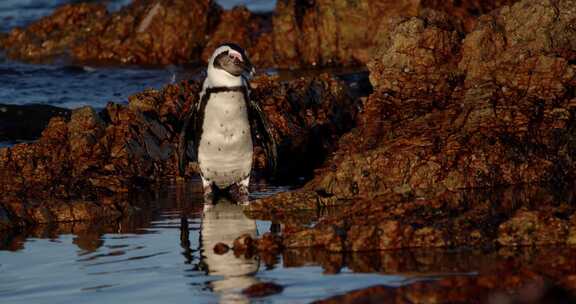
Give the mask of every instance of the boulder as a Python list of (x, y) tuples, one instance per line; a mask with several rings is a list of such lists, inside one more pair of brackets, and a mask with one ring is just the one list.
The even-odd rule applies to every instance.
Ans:
[[(442, 12), (428, 11), (417, 17), (399, 19), (368, 65), (374, 92), (365, 102), (354, 129), (339, 140), (338, 149), (316, 173), (315, 178), (298, 191), (258, 200), (248, 208), (252, 212), (284, 212), (291, 209), (318, 209), (324, 206), (345, 205), (343, 214), (326, 218), (313, 227), (285, 234), (285, 247), (317, 246), (336, 251), (356, 251), (413, 247), (489, 246), (497, 245), (569, 244), (570, 222), (566, 219), (573, 214), (572, 199), (558, 194), (558, 189), (571, 189), (576, 167), (574, 139), (576, 104), (576, 78), (573, 42), (565, 38), (573, 33), (572, 21), (576, 18), (572, 0), (558, 1), (521, 1), (479, 18), (477, 27), (467, 35)], [(506, 187), (528, 184), (551, 185), (552, 190), (528, 187), (522, 191)], [(518, 191), (522, 197), (512, 197)], [(528, 210), (517, 211), (524, 205)], [(561, 205), (563, 214), (557, 213)]]
[(104, 62), (119, 62), (125, 64), (156, 64), (161, 65), (190, 63), (198, 60), (207, 40), (207, 36), (214, 28), (218, 21), (221, 9), (214, 1), (210, 0), (193, 1), (189, 0), (161, 0), (159, 1), (136, 1), (116, 13), (110, 15), (107, 20), (101, 20), (97, 26), (99, 30), (71, 46), (72, 55), (75, 60), (83, 62), (97, 61)]

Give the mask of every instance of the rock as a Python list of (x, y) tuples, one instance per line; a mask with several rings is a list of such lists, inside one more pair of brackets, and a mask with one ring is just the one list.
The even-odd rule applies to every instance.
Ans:
[(211, 0), (194, 1), (186, 0), (178, 0), (174, 1), (163, 0), (150, 2), (134, 2), (128, 6), (104, 19), (97, 25), (98, 29), (81, 42), (72, 45), (72, 56), (77, 60), (85, 62), (90, 61), (118, 62), (125, 64), (183, 64), (197, 61), (206, 42), (206, 37), (214, 28), (221, 10), (219, 6)]
[(145, 2), (137, 1), (112, 14), (107, 12), (103, 4), (80, 4), (66, 5), (59, 8), (51, 15), (43, 18), (23, 30), (18, 28), (12, 30), (2, 44), (10, 58), (35, 61), (51, 59), (66, 54), (69, 50), (74, 60), (82, 62), (110, 62), (126, 64), (158, 64), (187, 63), (197, 61), (206, 42), (206, 36), (215, 26), (221, 9), (212, 0), (195, 1), (183, 0), (173, 1), (161, 0), (163, 1)]
[[(506, 4), (511, 4), (517, 1), (461, 1), (457, 2), (435, 1), (422, 1), (404, 0), (402, 1), (357, 1), (353, 2), (345, 1), (287, 1), (277, 2), (273, 23), (272, 44), (274, 48), (275, 63), (282, 67), (304, 66), (349, 65), (369, 62), (372, 56), (382, 44), (386, 44), (388, 34), (396, 22), (405, 17), (419, 16), (431, 9), (444, 12), (447, 19), (453, 19), (459, 28), (469, 31), (474, 28), (478, 16), (489, 12)], [(441, 39), (431, 39), (436, 42)]]
[(520, 246), (541, 245), (562, 243), (566, 242), (568, 231), (568, 226), (566, 221), (560, 219), (540, 212), (530, 211), (521, 209), (516, 212), (514, 216), (499, 226), (498, 242), (502, 245), (513, 246)]
[[(257, 14), (250, 12), (245, 6), (239, 6), (227, 11), (223, 11), (220, 17), (219, 23), (207, 42), (202, 53), (202, 57), (203, 61), (207, 62), (215, 49), (221, 44), (232, 42), (237, 44), (248, 50), (250, 59), (260, 66), (266, 62), (261, 58), (264, 51), (253, 52), (254, 50), (252, 47), (265, 32), (270, 30), (271, 24), (271, 14)], [(266, 58), (269, 60), (272, 58)]]
[[(325, 157), (335, 149), (339, 136), (354, 126), (360, 100), (350, 95), (349, 91), (342, 82), (327, 74), (322, 74), (316, 77), (296, 79), (288, 82), (281, 82), (275, 77), (262, 77), (255, 79), (252, 83), (253, 89), (251, 93), (252, 98), (260, 102), (262, 109), (266, 113), (278, 145), (280, 163), (278, 177), (289, 177), (295, 174), (294, 169), (300, 169), (307, 168), (308, 172), (300, 172), (295, 175), (299, 176), (311, 174), (311, 170), (324, 161)], [(264, 167), (263, 151), (255, 150), (258, 155), (255, 160), (258, 167)], [(283, 162), (287, 164), (299, 163), (298, 166), (287, 165), (282, 167)], [(290, 159), (289, 163), (285, 159)]]
[[(390, 29), (401, 18), (419, 16), (432, 9), (442, 12), (463, 30), (470, 31), (475, 28), (479, 16), (517, 0), (464, 1), (450, 2), (433, 0), (371, 1), (278, 1), (274, 12), (266, 14), (249, 12), (245, 7), (238, 7), (225, 12), (213, 1), (161, 0), (152, 2), (136, 1), (116, 13), (108, 13), (103, 5), (83, 4), (67, 5), (60, 8), (52, 15), (44, 18), (25, 29), (15, 29), (5, 38), (0, 39), (0, 46), (8, 50), (8, 57), (26, 60), (44, 60), (63, 55), (69, 50), (75, 62), (92, 62), (134, 64), (180, 64), (207, 60), (215, 47), (223, 42), (235, 42), (247, 48), (257, 66), (293, 68), (299, 67), (366, 64), (382, 43), (386, 43)], [(569, 35), (563, 39), (570, 43)]]
[(285, 225), (282, 232), (284, 248), (319, 248), (333, 252), (351, 251), (394, 250), (405, 248), (468, 247), (517, 246), (551, 244), (571, 244), (573, 225), (565, 219), (566, 215), (576, 214), (570, 194), (566, 197), (558, 195), (558, 189), (549, 190), (537, 187), (512, 187), (501, 190), (474, 190), (444, 193), (433, 198), (418, 198), (391, 193), (382, 195), (371, 200), (360, 200), (349, 206), (342, 207), (341, 212), (322, 217), (313, 226), (305, 225), (295, 228)]
[(369, 57), (369, 50), (372, 46), (372, 38), (377, 31), (378, 24), (381, 20), (385, 21), (392, 16), (397, 16), (401, 14), (412, 15), (417, 14), (418, 5), (416, 1), (407, 0), (398, 2), (386, 1), (372, 4), (368, 1), (349, 2), (345, 1), (316, 1), (310, 2), (288, 1), (277, 1), (273, 23), (273, 44), (275, 51), (274, 56), (278, 65), (284, 67), (304, 65), (308, 66), (342, 64), (346, 65), (367, 61)]
[(264, 252), (279, 252), (282, 248), (282, 237), (278, 235), (275, 235), (269, 232), (264, 233), (262, 237), (256, 240), (255, 239), (257, 251), (261, 253)]
[(249, 297), (254, 298), (270, 296), (270, 295), (277, 294), (282, 292), (284, 288), (277, 284), (270, 282), (260, 283), (254, 284), (247, 288), (241, 291), (243, 294)]
[[(339, 140), (338, 149), (316, 173), (314, 179), (299, 190), (258, 201), (249, 207), (251, 212), (270, 210), (279, 214), (296, 209), (319, 209), (323, 200), (331, 205), (348, 204), (341, 215), (325, 218), (314, 226), (285, 235), (284, 244), (288, 248), (310, 246), (355, 251), (412, 247), (481, 246), (552, 243), (563, 244), (568, 242), (569, 224), (566, 218), (574, 215), (574, 208), (562, 204), (562, 215), (553, 211), (564, 199), (555, 198), (555, 190), (496, 190), (497, 186), (551, 183), (555, 189), (571, 189), (575, 168), (573, 142), (576, 78), (573, 54), (574, 46), (564, 38), (572, 32), (568, 20), (574, 20), (576, 11), (569, 8), (571, 1), (522, 1), (479, 18), (477, 27), (462, 40), (465, 34), (442, 13), (431, 11), (422, 12), (420, 17), (398, 19), (391, 29), (388, 41), (382, 44), (369, 66), (374, 92), (368, 97), (358, 118), (358, 126)], [(513, 203), (514, 191), (521, 193), (520, 204)], [(497, 214), (487, 212), (499, 205)], [(523, 206), (527, 207), (527, 213), (516, 211)], [(530, 200), (539, 202), (538, 209), (531, 204)], [(506, 212), (504, 206), (517, 206)]]
[(104, 5), (98, 4), (80, 3), (82, 4), (70, 4), (64, 5), (55, 10), (53, 14), (33, 23), (25, 29), (17, 28), (13, 29), (1, 43), (1, 47), (6, 50), (6, 53), (9, 58), (31, 61), (40, 61), (64, 55), (67, 50), (76, 42), (83, 40), (102, 29), (104, 22), (109, 16)]
[(339, 202), (332, 202), (329, 197), (325, 198), (320, 197), (317, 193), (310, 191), (298, 191), (296, 192), (288, 192), (280, 193), (271, 197), (255, 200), (245, 207), (245, 210), (250, 213), (255, 214), (260, 217), (264, 214), (278, 214), (282, 213), (306, 210), (316, 210), (319, 206), (332, 207), (337, 206)]
[(218, 243), (214, 246), (213, 250), (215, 254), (221, 255), (227, 253), (229, 250), (230, 249), (229, 246), (223, 243)]
[[(498, 284), (499, 277), (493, 276), (480, 275), (478, 278), (462, 277), (445, 278), (437, 281), (424, 281), (397, 288), (381, 285), (374, 286), (349, 292), (345, 294), (314, 302), (318, 304), (339, 303), (406, 303), (407, 295), (412, 303), (429, 303), (433, 302), (450, 303), (572, 303), (575, 299), (573, 292), (562, 287), (543, 283), (541, 277), (532, 282), (532, 278), (521, 275), (513, 276), (510, 281)], [(519, 294), (511, 295), (503, 288), (520, 289)], [(520, 282), (523, 286), (518, 286)]]

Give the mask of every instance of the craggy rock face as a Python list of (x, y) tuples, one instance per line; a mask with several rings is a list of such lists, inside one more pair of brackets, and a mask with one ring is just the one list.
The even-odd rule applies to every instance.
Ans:
[(206, 42), (206, 36), (214, 26), (220, 13), (220, 8), (211, 0), (179, 0), (173, 1), (164, 0), (160, 1), (135, 1), (129, 6), (116, 13), (111, 15), (101, 30), (88, 37), (85, 41), (78, 43), (71, 48), (74, 59), (82, 62), (91, 61), (108, 61), (135, 64), (154, 64), (187, 63), (192, 61), (199, 57)]
[[(464, 29), (471, 30), (474, 26), (478, 16), (506, 4), (514, 3), (515, 1), (417, 1), (412, 0), (392, 1), (291, 1), (278, 1), (273, 20), (273, 30), (271, 42), (274, 51), (273, 55), (275, 64), (282, 67), (300, 66), (351, 65), (369, 62), (372, 55), (385, 40), (395, 21), (399, 18), (404, 17), (417, 16), (429, 9), (433, 9), (447, 13), (460, 28), (463, 23)], [(252, 53), (258, 53), (265, 50), (257, 46)]]
[(56, 10), (54, 14), (44, 18), (25, 29), (13, 29), (0, 45), (6, 49), (9, 57), (26, 60), (44, 60), (57, 56), (62, 56), (69, 50), (73, 60), (83, 62), (101, 62), (135, 64), (157, 64), (188, 63), (198, 59), (206, 42), (206, 36), (214, 27), (217, 22), (221, 9), (211, 0), (192, 1), (188, 0), (179, 0), (173, 1), (164, 0), (160, 1), (135, 1), (115, 14), (109, 14), (103, 5), (87, 4), (66, 5)]
[(343, 1), (297, 1), (293, 0), (279, 1), (273, 14), (255, 14), (241, 6), (225, 12), (211, 0), (194, 1), (190, 0), (135, 1), (117, 13), (109, 14), (102, 5), (67, 5), (57, 10), (54, 14), (35, 23), (25, 30), (15, 29), (4, 39), (0, 36), (0, 45), (7, 50), (9, 57), (26, 60), (40, 60), (65, 55), (68, 50), (75, 61), (138, 64), (167, 64), (196, 62), (201, 58), (206, 60), (216, 45), (226, 42), (234, 42), (249, 50), (253, 62), (260, 66), (273, 67), (298, 67), (365, 64), (386, 40), (390, 31), (399, 18), (418, 16), (430, 9), (444, 12), (463, 30), (470, 31), (476, 26), (478, 16), (517, 0), (465, 1), (408, 0), (396, 1)]
[(521, 209), (521, 205), (497, 215), (486, 211), (505, 198), (484, 202), (458, 193), (463, 189), (496, 187), (504, 185), (551, 183), (558, 187), (573, 179), (575, 167), (574, 125), (576, 109), (576, 78), (573, 41), (566, 38), (574, 35), (575, 10), (573, 1), (523, 1), (480, 18), (475, 30), (465, 36), (441, 13), (431, 11), (418, 17), (400, 20), (369, 65), (374, 92), (365, 103), (356, 128), (340, 140), (338, 150), (302, 191), (289, 193), (255, 202), (248, 209), (261, 212), (281, 210), (291, 202), (299, 202), (292, 208), (305, 208), (349, 204), (347, 215), (322, 222), (312, 229), (305, 229), (285, 238), (286, 247), (321, 246), (335, 251), (350, 250), (354, 251), (411, 247), (438, 247), (468, 245), (518, 245), (564, 243), (572, 242), (574, 206), (570, 202), (562, 214), (557, 214), (557, 202), (527, 195), (527, 201), (537, 201)]
[(100, 32), (102, 25), (98, 26), (100, 21), (109, 17), (105, 7), (100, 4), (91, 4), (83, 3), (74, 5), (65, 5), (57, 9), (51, 16), (43, 18), (24, 29), (17, 28), (12, 30), (4, 39), (0, 39), (0, 47), (4, 49), (9, 57), (31, 61), (36, 61), (45, 60), (54, 57), (63, 55), (76, 41), (84, 39), (89, 36), (95, 31)]
[[(126, 193), (139, 187), (146, 187), (156, 181), (173, 178), (176, 174), (176, 144), (184, 118), (195, 103), (200, 89), (200, 83), (191, 81), (168, 85), (163, 90), (147, 90), (129, 97), (129, 106), (110, 103), (102, 113), (96, 113), (93, 109), (85, 107), (73, 111), (69, 120), (62, 117), (53, 118), (37, 142), (30, 144), (19, 144), (9, 148), (0, 149), (0, 191), (3, 195), (0, 200), (0, 228), (7, 217), (14, 222), (42, 222), (79, 220), (93, 217), (104, 217), (114, 210), (116, 216), (121, 214), (129, 207), (125, 198), (103, 200), (110, 202), (110, 210), (102, 203), (103, 197), (115, 197), (119, 193)], [(333, 150), (339, 136), (351, 128), (357, 112), (359, 100), (349, 96), (345, 85), (329, 76), (323, 75), (318, 77), (282, 83), (273, 78), (262, 77), (254, 81), (253, 98), (260, 103), (267, 116), (279, 144), (280, 172), (287, 173), (294, 172), (291, 163), (299, 161), (313, 166), (321, 162), (326, 154)], [(262, 167), (265, 162), (263, 149), (255, 147), (256, 167)], [(38, 205), (36, 201), (45, 202)]]

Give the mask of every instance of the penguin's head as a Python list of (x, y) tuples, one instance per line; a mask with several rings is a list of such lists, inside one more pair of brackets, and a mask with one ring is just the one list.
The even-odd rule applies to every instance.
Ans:
[(208, 69), (208, 77), (211, 78), (212, 82), (216, 82), (222, 85), (230, 84), (231, 85), (239, 81), (241, 82), (242, 77), (248, 79), (252, 77), (255, 71), (255, 70), (246, 53), (242, 48), (235, 44), (231, 43), (227, 43), (219, 46), (214, 52), (209, 60)]

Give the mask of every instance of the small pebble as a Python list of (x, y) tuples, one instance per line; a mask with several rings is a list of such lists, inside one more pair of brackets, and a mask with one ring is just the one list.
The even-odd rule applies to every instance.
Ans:
[(228, 252), (230, 248), (229, 247), (227, 244), (220, 242), (215, 245), (213, 249), (214, 253), (219, 254), (217, 255), (222, 255)]
[(262, 283), (258, 283), (250, 286), (242, 291), (243, 294), (249, 297), (265, 297), (270, 295), (277, 294), (283, 291), (284, 287), (280, 285), (270, 282), (264, 282)]
[(254, 241), (252, 237), (248, 234), (244, 234), (240, 236), (234, 241), (233, 247), (234, 251), (244, 252), (245, 251), (250, 251), (254, 249)]

